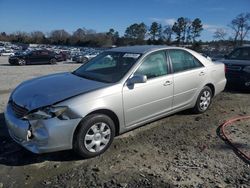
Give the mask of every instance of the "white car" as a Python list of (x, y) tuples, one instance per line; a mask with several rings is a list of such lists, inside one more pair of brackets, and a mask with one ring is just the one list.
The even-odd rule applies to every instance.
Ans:
[(5, 113), (5, 118), (10, 135), (15, 141), (27, 149), (35, 153), (42, 153), (70, 149), (74, 149), (77, 153), (86, 158), (93, 157), (101, 154), (110, 146), (114, 137), (150, 122), (174, 113), (191, 108), (197, 113), (203, 113), (208, 109), (214, 96), (223, 91), (226, 83), (225, 74), (225, 66), (221, 63), (214, 63), (196, 52), (183, 48), (160, 46), (134, 46), (114, 48), (103, 52), (73, 72), (65, 73), (59, 73), (23, 82), (11, 93)]
[(0, 54), (2, 56), (10, 56), (15, 54), (13, 50), (3, 50)]

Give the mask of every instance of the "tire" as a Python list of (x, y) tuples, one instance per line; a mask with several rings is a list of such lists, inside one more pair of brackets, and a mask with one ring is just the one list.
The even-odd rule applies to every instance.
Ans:
[(26, 61), (23, 59), (18, 59), (18, 65), (19, 65), (21, 66), (26, 65)]
[(114, 123), (111, 118), (103, 114), (94, 114), (86, 117), (80, 124), (78, 130), (77, 128), (74, 136), (73, 147), (73, 148), (75, 152), (84, 158), (89, 158), (97, 156), (103, 153), (108, 149), (112, 142), (114, 138), (115, 134), (115, 127)]
[(211, 105), (212, 99), (212, 91), (210, 87), (206, 86), (201, 90), (201, 91), (199, 95), (198, 96), (195, 106), (193, 109), (194, 112), (198, 114), (203, 113), (208, 110), (209, 106)]
[(80, 62), (83, 63), (83, 64), (87, 62), (88, 62), (88, 58), (87, 57), (83, 57), (82, 61)]
[(52, 64), (56, 64), (57, 62), (58, 61), (54, 58), (52, 59), (50, 59), (49, 63)]

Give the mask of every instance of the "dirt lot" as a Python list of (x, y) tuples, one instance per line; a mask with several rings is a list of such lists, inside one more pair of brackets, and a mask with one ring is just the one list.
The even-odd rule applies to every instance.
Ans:
[[(52, 73), (72, 70), (79, 66), (78, 64), (63, 62), (57, 65), (21, 66), (9, 66), (7, 62), (7, 58), (0, 57), (0, 174), (0, 188), (5, 187), (21, 187), (25, 186), (30, 187), (243, 187), (250, 187), (250, 166), (239, 157), (234, 152), (218, 135), (218, 127), (223, 122), (229, 118), (241, 115), (250, 115), (250, 94), (230, 90), (222, 93), (215, 98), (211, 107), (205, 114), (199, 115), (194, 115), (187, 111), (162, 119), (120, 136), (115, 139), (111, 147), (107, 152), (100, 156), (92, 159), (82, 160), (71, 151), (66, 151), (40, 155), (36, 155), (29, 152), (14, 143), (9, 137), (5, 127), (3, 112), (10, 93), (21, 81), (35, 77)], [(231, 127), (227, 128), (233, 139), (242, 149), (250, 154), (249, 134), (250, 132), (250, 120), (248, 121), (240, 122)]]

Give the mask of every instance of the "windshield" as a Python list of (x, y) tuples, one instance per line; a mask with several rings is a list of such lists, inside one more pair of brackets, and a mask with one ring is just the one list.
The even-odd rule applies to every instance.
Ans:
[(92, 59), (87, 63), (83, 65), (72, 73), (75, 74), (75, 75), (89, 79), (108, 83), (113, 83), (117, 82), (122, 78), (141, 56), (141, 54), (130, 53), (120, 52), (104, 52)]
[(250, 60), (250, 48), (239, 48), (237, 49), (236, 49), (229, 54), (227, 59), (240, 60)]

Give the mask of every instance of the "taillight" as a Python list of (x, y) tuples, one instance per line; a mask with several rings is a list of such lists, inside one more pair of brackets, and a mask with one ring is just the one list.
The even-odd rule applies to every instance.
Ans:
[(227, 72), (227, 68), (225, 64), (224, 65), (224, 72), (226, 73)]

